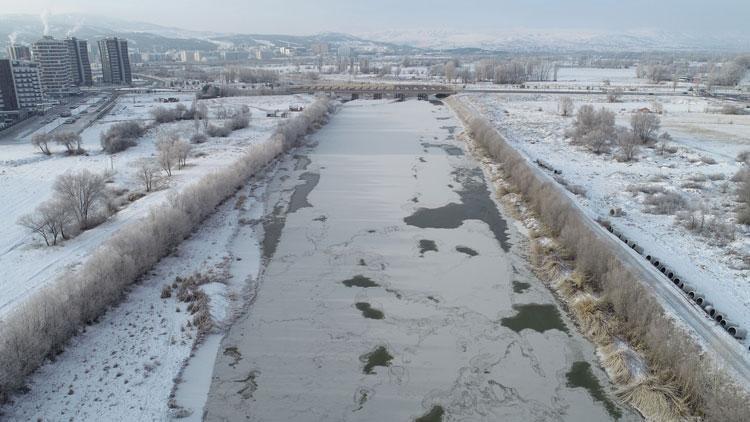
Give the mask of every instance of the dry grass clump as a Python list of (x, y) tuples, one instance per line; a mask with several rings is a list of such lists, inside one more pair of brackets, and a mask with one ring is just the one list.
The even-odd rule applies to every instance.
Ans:
[(684, 421), (690, 413), (688, 408), (677, 387), (653, 376), (648, 377), (618, 389), (617, 394), (621, 399), (629, 403), (645, 415), (649, 415), (649, 420), (662, 421)]
[(662, 193), (648, 194), (644, 200), (644, 204), (647, 206), (644, 211), (651, 214), (668, 215), (672, 215), (681, 210), (685, 209), (687, 206), (687, 202), (683, 196), (676, 192), (667, 191)]

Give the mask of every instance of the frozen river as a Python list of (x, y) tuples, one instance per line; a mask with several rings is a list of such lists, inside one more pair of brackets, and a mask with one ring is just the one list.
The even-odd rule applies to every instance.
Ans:
[(398, 103), (357, 101), (347, 103), (295, 158), (290, 158), (269, 186), (275, 193), (267, 206), (276, 211), (265, 223), (264, 253), (267, 263), (257, 294), (248, 305), (246, 313), (232, 326), (220, 347), (206, 407), (206, 420), (299, 421), (432, 421), (447, 420), (528, 421), (638, 419), (613, 401), (605, 376), (595, 362), (593, 347), (580, 336), (541, 282), (532, 276), (522, 256), (523, 237), (491, 198), (482, 170), (454, 137), (458, 124), (447, 107), (417, 100)]

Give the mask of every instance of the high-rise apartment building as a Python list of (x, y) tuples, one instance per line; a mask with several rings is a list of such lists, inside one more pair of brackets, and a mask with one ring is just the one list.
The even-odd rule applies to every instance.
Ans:
[(78, 39), (73, 37), (65, 40), (68, 47), (68, 51), (70, 63), (71, 75), (74, 84), (80, 86), (91, 86), (93, 83), (91, 67), (89, 58), (87, 41)]
[(29, 47), (25, 45), (12, 44), (7, 47), (8, 57), (12, 60), (24, 60), (29, 61), (32, 59), (31, 55), (31, 51)]
[(73, 89), (73, 82), (71, 68), (71, 63), (68, 45), (65, 40), (57, 40), (46, 35), (44, 38), (32, 44), (32, 51), (33, 59), (39, 66), (40, 81), (43, 92), (47, 95), (60, 95), (69, 94)]
[(113, 38), (106, 38), (99, 41), (98, 44), (101, 58), (103, 81), (109, 84), (132, 84), (131, 68), (129, 58), (127, 41), (123, 39)]
[(35, 62), (4, 59), (0, 59), (0, 110), (5, 111), (32, 111), (38, 108), (43, 103), (42, 91), (39, 74), (39, 65)]

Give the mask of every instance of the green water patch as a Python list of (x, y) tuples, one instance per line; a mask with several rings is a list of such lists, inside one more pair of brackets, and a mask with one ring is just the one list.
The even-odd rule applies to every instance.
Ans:
[(300, 171), (308, 170), (307, 169), (308, 167), (311, 162), (310, 158), (304, 155), (294, 155), (294, 157), (293, 158), (297, 160), (295, 164), (295, 170)]
[(358, 310), (362, 312), (362, 315), (366, 318), (371, 319), (382, 320), (384, 317), (384, 313), (377, 309), (372, 308), (370, 304), (366, 302), (358, 302), (354, 305)]
[(548, 330), (556, 329), (568, 333), (568, 329), (563, 321), (560, 313), (557, 307), (551, 304), (533, 304), (514, 305), (513, 308), (517, 313), (513, 317), (502, 318), (501, 325), (511, 329), (517, 333), (525, 329), (531, 329), (536, 331), (542, 333)]
[(443, 407), (439, 405), (434, 405), (428, 412), (421, 416), (415, 419), (415, 422), (442, 422), (445, 412)]
[(512, 282), (512, 286), (514, 293), (523, 293), (527, 291), (531, 286), (531, 284), (529, 283), (515, 280)]
[(460, 227), (465, 220), (478, 220), (486, 223), (505, 252), (509, 251), (511, 246), (507, 230), (507, 223), (500, 213), (496, 205), (492, 200), (481, 169), (476, 168), (472, 169), (457, 169), (454, 173), (457, 182), (461, 184), (462, 188), (458, 192), (461, 203), (450, 203), (437, 208), (419, 208), (411, 215), (404, 218), (405, 224), (421, 228), (431, 228), (454, 229)]
[[(439, 148), (443, 150), (447, 154), (453, 156), (460, 156), (464, 155), (464, 151), (459, 147), (450, 144), (444, 143), (436, 143), (422, 142), (421, 144), (425, 149), (430, 148)], [(434, 138), (437, 139), (437, 137)]]
[(357, 275), (349, 279), (342, 281), (343, 284), (348, 287), (359, 287), (366, 288), (379, 287), (379, 284), (374, 281), (368, 277), (361, 275)]
[(289, 203), (288, 213), (293, 213), (302, 208), (311, 207), (313, 206), (308, 201), (308, 196), (317, 185), (320, 179), (320, 175), (316, 173), (304, 172), (299, 177), (299, 179), (305, 182), (295, 187)]
[(382, 367), (386, 367), (390, 366), (390, 363), (394, 357), (388, 352), (385, 346), (379, 346), (374, 350), (361, 356), (360, 357), (360, 361), (365, 362), (365, 365), (362, 371), (366, 374), (374, 374), (373, 369), (378, 366)]
[(475, 250), (471, 248), (464, 246), (456, 246), (455, 250), (458, 252), (463, 253), (470, 256), (471, 257), (477, 256), (478, 252)]
[(286, 216), (283, 211), (283, 207), (277, 205), (274, 209), (273, 213), (263, 220), (263, 224), (264, 234), (262, 244), (263, 256), (266, 261), (270, 260), (273, 256), (278, 246), (280, 240), (281, 234), (286, 222)]
[(437, 246), (435, 241), (426, 239), (421, 239), (419, 243), (420, 254), (423, 256), (425, 252), (432, 251), (437, 252), (438, 250)]
[(602, 403), (609, 414), (613, 419), (618, 420), (622, 417), (622, 412), (607, 396), (598, 379), (592, 372), (590, 364), (584, 361), (577, 361), (572, 364), (570, 371), (566, 373), (567, 387), (572, 388), (582, 388), (586, 389), (594, 400)]

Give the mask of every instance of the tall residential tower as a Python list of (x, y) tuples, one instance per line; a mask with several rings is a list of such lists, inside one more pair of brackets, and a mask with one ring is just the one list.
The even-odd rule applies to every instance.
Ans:
[(103, 79), (104, 83), (111, 84), (125, 84), (130, 85), (132, 82), (131, 70), (128, 52), (127, 40), (115, 38), (104, 38), (98, 42), (101, 59)]
[(72, 80), (74, 84), (81, 86), (90, 86), (93, 84), (91, 67), (89, 58), (87, 41), (78, 39), (73, 37), (65, 40), (68, 47), (68, 51), (70, 63)]
[(50, 36), (46, 36), (32, 45), (33, 60), (39, 65), (41, 85), (45, 95), (60, 95), (69, 94), (73, 89), (73, 83), (68, 46), (66, 42), (62, 40), (57, 40)]

